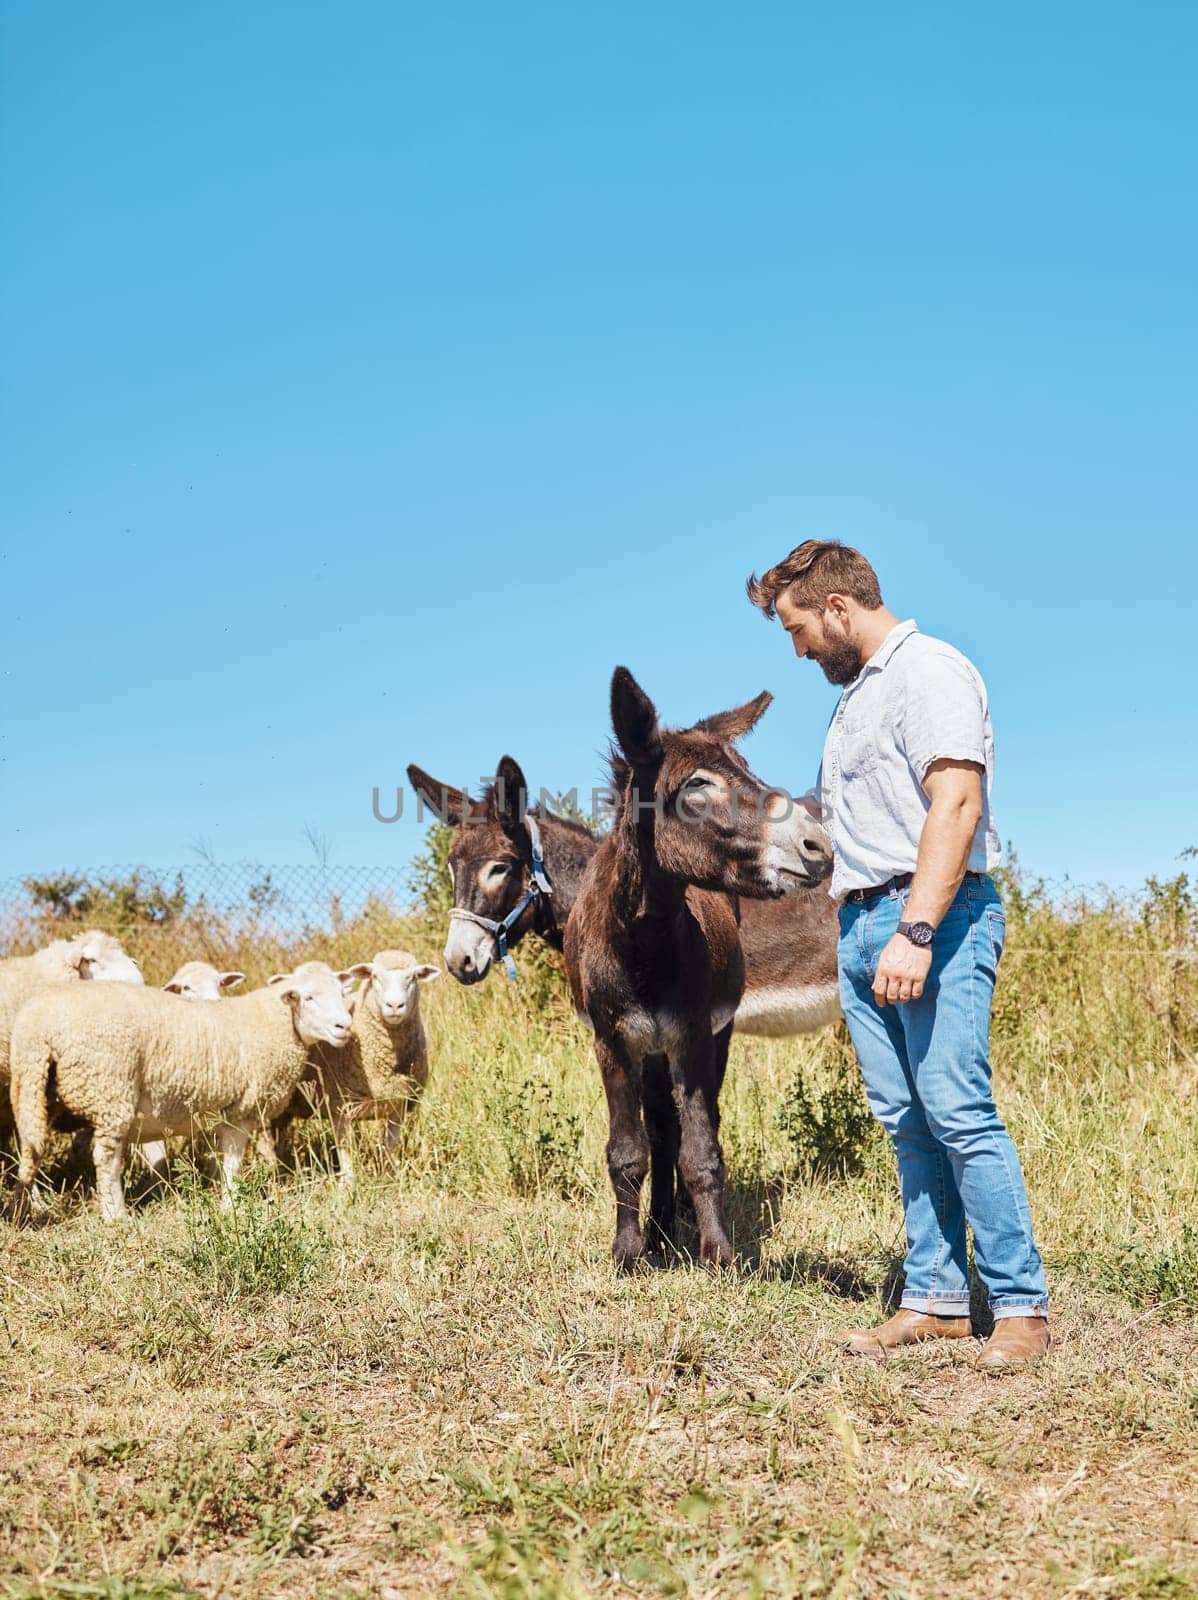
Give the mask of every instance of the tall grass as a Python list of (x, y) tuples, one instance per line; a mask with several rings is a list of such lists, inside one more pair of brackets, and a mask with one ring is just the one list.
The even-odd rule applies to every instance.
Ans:
[[(1054, 1297), (1055, 1360), (997, 1386), (970, 1372), (971, 1348), (922, 1349), (878, 1366), (841, 1360), (827, 1332), (880, 1314), (903, 1242), (892, 1155), (870, 1119), (842, 1030), (800, 1040), (735, 1039), (722, 1104), (730, 1225), (746, 1270), (712, 1277), (684, 1268), (617, 1280), (607, 1254), (613, 1218), (603, 1159), (607, 1115), (589, 1038), (573, 1018), (558, 962), (530, 941), (516, 952), (521, 976), (462, 989), (447, 979), (423, 991), (433, 1075), (403, 1153), (390, 1164), (360, 1127), (359, 1188), (346, 1198), (328, 1181), (326, 1130), (304, 1126), (293, 1173), (277, 1183), (259, 1172), (231, 1214), (195, 1183), (147, 1200), (127, 1229), (104, 1227), (86, 1195), (64, 1194), (48, 1227), (9, 1231), (0, 1312), (10, 1422), (0, 1472), (0, 1594), (15, 1600), (163, 1600), (173, 1592), (255, 1600), (261, 1595), (518, 1597), (941, 1596), (953, 1600), (1012, 1590), (1035, 1599), (1198, 1596), (1198, 1371), (1191, 1321), (1198, 1312), (1198, 935), (1189, 880), (1149, 884), (1138, 897), (1061, 897), (1013, 876), (994, 1027), (996, 1093), (1022, 1153)], [(296, 929), (212, 922), (198, 951), (259, 981), (306, 955), (345, 965), (395, 944), (437, 961), (444, 915), (399, 912), (380, 900)], [(127, 931), (154, 983), (179, 964), (178, 923)]]
[[(1189, 876), (1150, 881), (1138, 896), (1054, 893), (1014, 870), (1001, 875), (1009, 926), (994, 1010), (992, 1039), (997, 1095), (1025, 1163), (1039, 1234), (1049, 1256), (1071, 1270), (1092, 1269), (1105, 1282), (1135, 1284), (1134, 1296), (1184, 1305), (1195, 1254), (1183, 1231), (1198, 1215), (1198, 913)], [(531, 938), (518, 947), (519, 982), (509, 983), (500, 971), (470, 990), (445, 981), (425, 991), (423, 1004), (431, 1042), (432, 1079), (402, 1159), (409, 1177), (455, 1195), (553, 1196), (568, 1202), (604, 1194), (605, 1108), (588, 1036), (574, 1020), (559, 959)], [(828, 1258), (862, 1248), (863, 1230), (845, 1218), (869, 1218), (863, 1234), (878, 1261), (898, 1250), (901, 1231), (890, 1150), (870, 1118), (844, 1029), (829, 1029), (814, 1038), (790, 1040), (735, 1039), (724, 1097), (722, 1131), (742, 1244), (754, 1258), (769, 1252), (774, 1220), (788, 1204), (810, 1255)], [(418, 887), (430, 904), (404, 913), (375, 894), (347, 917), (337, 896), (326, 917), (267, 932), (252, 906), (246, 921), (175, 902), (179, 917), (162, 917), (146, 887), (92, 898), (88, 919), (104, 925), (105, 913), (142, 961), (149, 983), (162, 982), (186, 955), (198, 953), (245, 972), (250, 987), (305, 958), (345, 966), (395, 944), (437, 963), (446, 923), (439, 840), (432, 839)], [(316, 1125), (301, 1132), (313, 1159), (326, 1137)], [(130, 905), (145, 901), (153, 915), (130, 924)]]

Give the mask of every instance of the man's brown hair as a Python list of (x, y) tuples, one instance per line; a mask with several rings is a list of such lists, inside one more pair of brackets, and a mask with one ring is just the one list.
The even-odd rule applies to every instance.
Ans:
[(807, 540), (759, 578), (754, 574), (746, 580), (748, 598), (769, 620), (776, 616), (776, 600), (787, 590), (795, 606), (822, 611), (830, 594), (842, 594), (851, 597), (868, 610), (877, 610), (883, 603), (877, 577), (871, 565), (859, 551), (836, 540)]

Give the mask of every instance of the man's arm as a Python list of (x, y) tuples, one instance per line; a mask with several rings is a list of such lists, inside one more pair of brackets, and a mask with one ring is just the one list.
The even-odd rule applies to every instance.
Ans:
[[(931, 803), (920, 838), (916, 870), (907, 901), (905, 920), (938, 926), (954, 897), (966, 871), (973, 839), (983, 811), (983, 768), (975, 762), (941, 759), (931, 762), (922, 782)], [(919, 948), (897, 933), (888, 943), (879, 961), (873, 987), (877, 1004), (898, 1003), (921, 997), (932, 961), (932, 947)]]

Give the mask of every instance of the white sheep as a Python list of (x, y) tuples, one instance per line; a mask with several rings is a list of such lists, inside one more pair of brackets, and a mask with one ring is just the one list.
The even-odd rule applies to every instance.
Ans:
[(187, 1000), (214, 1001), (221, 999), (224, 990), (244, 981), (245, 974), (237, 971), (220, 972), (213, 964), (197, 960), (184, 963), (162, 987), (165, 992), (174, 993)]
[(338, 1049), (322, 1043), (315, 1052), (313, 1068), (275, 1129), (276, 1133), (292, 1116), (305, 1116), (313, 1110), (332, 1119), (341, 1186), (350, 1188), (354, 1181), (350, 1128), (359, 1120), (386, 1121), (386, 1150), (395, 1150), (404, 1124), (428, 1080), (427, 1040), (419, 1005), (419, 986), (440, 976), (439, 967), (420, 963), (406, 950), (382, 950), (365, 969), (369, 976), (351, 1000), (352, 1034), (348, 1044)]
[[(244, 974), (236, 971), (221, 972), (212, 964), (198, 960), (184, 963), (162, 987), (164, 992), (176, 994), (184, 1000), (210, 1002), (219, 1000), (224, 990), (244, 980)], [(168, 1173), (166, 1145), (162, 1140), (147, 1140), (139, 1146), (140, 1154), (145, 1163), (158, 1178), (165, 1178)]]
[(125, 1147), (131, 1140), (157, 1139), (215, 1125), (228, 1204), (250, 1134), (280, 1114), (289, 1102), (317, 1044), (347, 1044), (352, 1027), (343, 992), (350, 982), (369, 973), (364, 965), (336, 975), (322, 962), (307, 962), (270, 987), (214, 1004), (181, 1004), (177, 996), (117, 984), (46, 991), (34, 996), (19, 1013), (12, 1040), (12, 1095), (21, 1149), (18, 1183), (32, 1202), (38, 1165), (46, 1145), (53, 1106), (92, 1124), (94, 1161), (101, 1212), (107, 1221), (126, 1216), (121, 1173)]
[(10, 1040), (15, 1019), (23, 1004), (38, 990), (48, 985), (76, 983), (82, 980), (109, 981), (143, 985), (144, 979), (135, 960), (126, 953), (117, 938), (97, 930), (87, 930), (70, 939), (57, 940), (29, 956), (7, 958), (0, 962), (0, 1134), (7, 1133), (11, 1127), (7, 1088), (10, 1071)]

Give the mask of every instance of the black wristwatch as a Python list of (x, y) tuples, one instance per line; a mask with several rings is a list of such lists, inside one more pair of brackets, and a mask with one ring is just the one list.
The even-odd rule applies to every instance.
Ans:
[(926, 922), (910, 922), (902, 921), (897, 925), (896, 932), (904, 936), (918, 947), (925, 948), (930, 946), (933, 942), (935, 930), (933, 926)]

